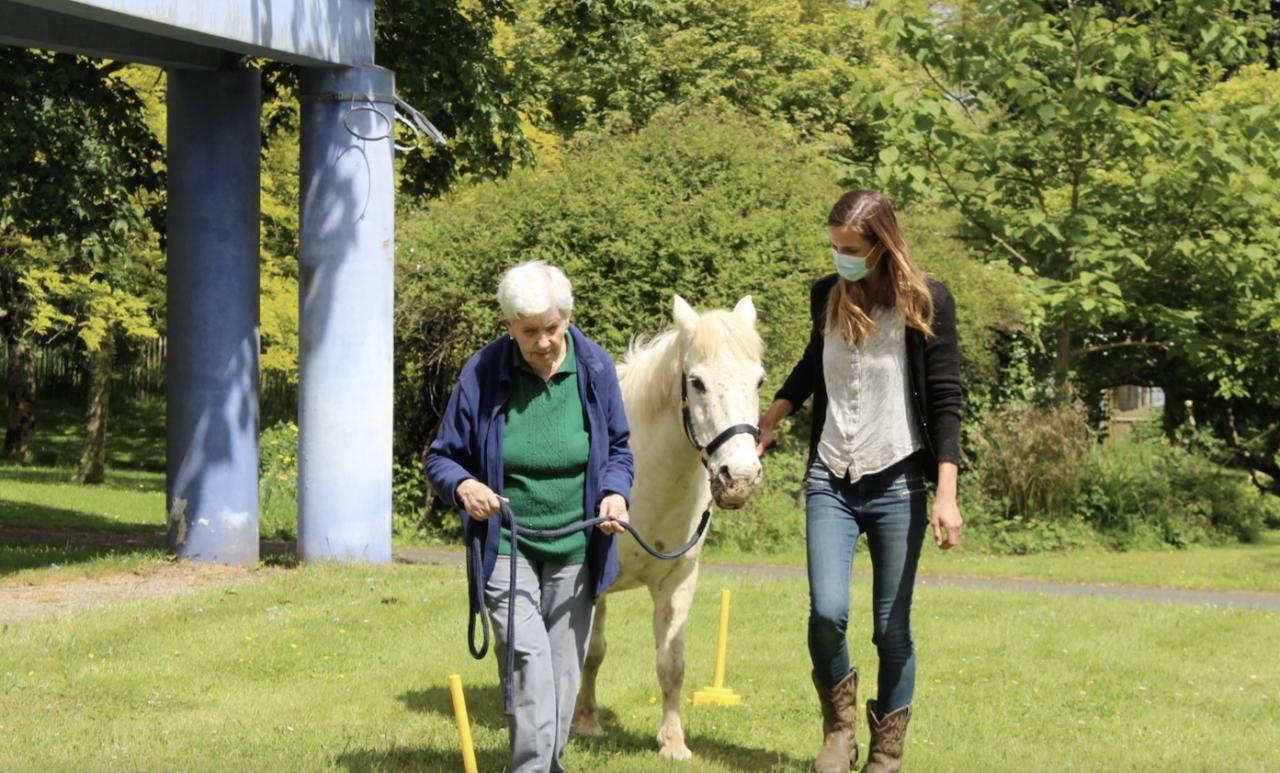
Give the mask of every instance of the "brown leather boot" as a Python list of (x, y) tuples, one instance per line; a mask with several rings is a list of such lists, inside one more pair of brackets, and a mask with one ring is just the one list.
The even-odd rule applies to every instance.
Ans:
[(822, 708), (824, 737), (823, 746), (813, 765), (813, 773), (847, 773), (856, 764), (858, 752), (854, 736), (857, 712), (857, 701), (856, 696), (858, 675), (856, 668), (830, 690), (824, 687), (815, 673), (813, 679)]
[(906, 728), (910, 717), (910, 705), (904, 706), (883, 717), (877, 717), (876, 700), (868, 700), (867, 705), (867, 718), (870, 731), (870, 742), (868, 760), (862, 773), (897, 773), (901, 769)]

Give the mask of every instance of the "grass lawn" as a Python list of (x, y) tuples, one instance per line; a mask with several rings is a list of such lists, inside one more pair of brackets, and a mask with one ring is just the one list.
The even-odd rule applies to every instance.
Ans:
[[(1142, 585), (1203, 590), (1247, 590), (1280, 592), (1280, 531), (1270, 531), (1256, 544), (1117, 552), (1098, 547), (1080, 551), (1003, 557), (959, 548), (945, 554), (926, 543), (922, 564), (923, 574), (1021, 578), (1070, 582)], [(0, 466), (0, 527), (103, 532), (129, 538), (164, 530), (164, 475), (156, 472), (109, 469), (106, 484), (94, 488), (68, 485), (69, 468)], [(45, 581), (50, 575), (36, 571), (55, 563), (60, 568), (51, 575), (81, 574), (92, 576), (106, 570), (145, 571), (156, 564), (159, 552), (138, 546), (37, 546), (0, 543), (0, 583), (7, 578), (30, 582)], [(707, 550), (708, 562), (771, 563), (803, 567), (804, 557), (802, 550), (768, 554), (746, 554), (715, 548)], [(865, 550), (855, 560), (855, 569), (868, 569)]]
[[(0, 692), (0, 769), (267, 770), (457, 770), (459, 757), (445, 677), (463, 675), (481, 770), (503, 769), (506, 740), (493, 658), (478, 664), (466, 654), (464, 579), (454, 567), (401, 566), (392, 568), (313, 567), (264, 573), (256, 582), (174, 598), (129, 603), (70, 618), (15, 624), (3, 629), (5, 691)], [(915, 634), (921, 648), (914, 718), (908, 735), (907, 760), (915, 771), (984, 770), (1273, 770), (1280, 766), (1280, 626), (1275, 613), (1032, 594), (923, 587), (917, 595)], [(686, 695), (710, 682), (717, 596), (721, 583), (734, 590), (726, 684), (741, 693), (746, 705), (732, 709), (687, 706), (684, 719), (696, 765), (676, 769), (722, 771), (803, 770), (818, 744), (820, 720), (810, 684), (804, 644), (805, 586), (803, 580), (717, 577), (701, 586), (688, 630)], [(610, 609), (610, 648), (600, 684), (608, 737), (572, 741), (565, 763), (570, 770), (665, 771), (652, 739), (658, 720), (647, 595), (637, 592), (615, 596)], [(855, 662), (872, 663), (866, 625), (867, 585), (856, 586), (853, 646)]]
[[(1075, 583), (1130, 585), (1202, 590), (1240, 590), (1280, 592), (1280, 530), (1266, 531), (1260, 541), (1250, 544), (1235, 543), (1215, 547), (1196, 545), (1183, 549), (1136, 550), (1120, 552), (1098, 547), (1066, 552), (1050, 552), (1027, 555), (998, 555), (965, 550), (963, 545), (949, 552), (938, 551), (927, 537), (921, 561), (920, 574), (980, 577), (997, 577)], [(769, 563), (786, 566), (802, 566), (806, 563), (802, 547), (788, 551), (765, 554), (717, 550), (706, 554), (711, 563)], [(870, 571), (864, 542), (855, 558), (855, 570)]]

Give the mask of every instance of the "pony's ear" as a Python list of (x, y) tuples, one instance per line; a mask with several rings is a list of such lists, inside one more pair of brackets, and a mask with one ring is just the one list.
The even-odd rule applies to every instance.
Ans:
[(757, 315), (752, 299), (750, 295), (746, 295), (741, 298), (734, 307), (733, 311), (749, 325), (754, 326)]
[(675, 294), (673, 304), (673, 319), (679, 331), (685, 335), (690, 335), (696, 327), (698, 319), (698, 313), (681, 297)]

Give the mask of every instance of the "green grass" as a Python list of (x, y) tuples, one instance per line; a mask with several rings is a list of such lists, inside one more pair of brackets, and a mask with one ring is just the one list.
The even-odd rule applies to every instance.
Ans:
[[(1197, 545), (1182, 549), (1135, 550), (1120, 552), (1097, 546), (1077, 551), (1040, 553), (1020, 556), (991, 554), (959, 548), (944, 553), (936, 549), (928, 537), (922, 555), (920, 571), (923, 575), (942, 575), (1013, 578), (1073, 583), (1132, 585), (1201, 590), (1239, 590), (1280, 592), (1280, 530), (1265, 532), (1258, 542), (1249, 544), (1237, 543), (1214, 547)], [(770, 563), (783, 566), (804, 566), (805, 556), (801, 547), (764, 555), (725, 550), (710, 550), (706, 555), (709, 563)], [(855, 570), (869, 570), (864, 542), (855, 559)]]
[[(243, 770), (457, 770), (459, 755), (445, 677), (462, 674), (482, 771), (502, 769), (506, 739), (493, 659), (475, 663), (465, 651), (465, 585), (459, 570), (439, 567), (325, 567), (265, 573), (259, 581), (170, 599), (131, 603), (68, 619), (9, 625), (3, 632), (5, 690), (0, 693), (0, 769), (225, 769), (229, 760)], [(1280, 765), (1280, 624), (1273, 613), (1123, 601), (922, 587), (917, 595), (915, 627), (921, 662), (906, 757), (912, 770), (1268, 770)], [(707, 575), (688, 628), (686, 695), (710, 682), (717, 594), (722, 584), (734, 590), (726, 684), (745, 698), (739, 709), (687, 707), (683, 714), (696, 765), (674, 768), (658, 761), (652, 736), (658, 722), (647, 594), (621, 593), (610, 604), (610, 647), (599, 690), (609, 736), (572, 741), (565, 763), (570, 770), (671, 771), (803, 770), (818, 745), (820, 720), (809, 682), (804, 640), (805, 582)], [(872, 664), (866, 616), (867, 584), (856, 586), (852, 643), (856, 663)]]
[[(0, 582), (40, 583), (79, 577), (93, 577), (112, 572), (146, 572), (164, 556), (154, 545), (154, 538), (164, 530), (164, 475), (155, 472), (109, 470), (105, 485), (88, 487), (66, 483), (70, 473), (67, 468), (0, 466), (0, 528), (39, 531), (52, 538), (38, 545), (11, 537), (0, 544)], [(58, 539), (57, 532), (92, 533), (93, 540), (87, 543), (82, 539)]]

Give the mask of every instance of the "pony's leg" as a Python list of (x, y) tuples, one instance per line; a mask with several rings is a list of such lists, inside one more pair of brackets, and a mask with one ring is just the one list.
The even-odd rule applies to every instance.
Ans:
[(656, 587), (650, 589), (655, 603), (653, 625), (656, 647), (657, 676), (662, 693), (663, 717), (657, 736), (660, 756), (673, 760), (689, 760), (692, 755), (685, 743), (679, 711), (684, 675), (683, 640), (684, 628), (692, 602), (698, 576), (698, 565), (696, 560), (679, 561), (673, 572)]
[(597, 599), (592, 629), (590, 635), (587, 653), (581, 676), (581, 682), (574, 713), (572, 728), (572, 733), (588, 736), (604, 736), (604, 731), (599, 721), (598, 709), (596, 701), (596, 680), (599, 669), (606, 653), (605, 625), (607, 595), (602, 595)]

